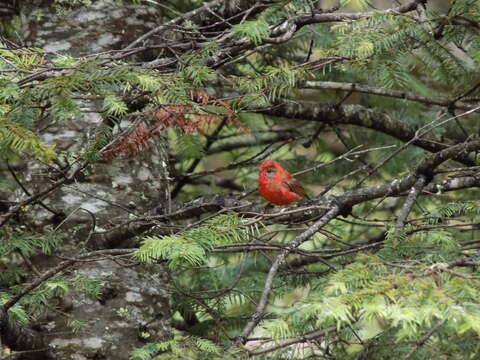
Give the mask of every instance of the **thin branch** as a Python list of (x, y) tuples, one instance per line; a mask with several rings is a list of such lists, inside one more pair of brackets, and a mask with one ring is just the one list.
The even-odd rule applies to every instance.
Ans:
[(185, 177), (195, 179), (202, 177), (206, 175), (211, 175), (220, 172), (233, 169), (242, 166), (250, 165), (254, 161), (259, 161), (269, 156), (273, 153), (277, 151), (291, 141), (286, 141), (269, 151), (268, 150), (274, 144), (270, 144), (255, 154), (244, 160), (239, 161), (235, 163), (213, 169), (195, 173), (185, 173), (180, 177)]
[(0, 312), (7, 310), (13, 306), (23, 297), (50, 278), (63, 271), (74, 264), (78, 261), (95, 256), (131, 254), (136, 250), (134, 249), (109, 249), (105, 250), (100, 250), (87, 253), (79, 256), (75, 258), (64, 261), (60, 263), (56, 266), (52, 268), (45, 272), (33, 282), (29, 285), (24, 288), (18, 293), (12, 297), (0, 307)]
[[(17, 184), (18, 184), (27, 196), (31, 196), (31, 194), (28, 190), (23, 184), (17, 176), (14, 170), (11, 166), (9, 162), (7, 160), (7, 168)], [(59, 218), (64, 216), (64, 214), (58, 212), (48, 206), (38, 199), (36, 202), (37, 203), (42, 207), (49, 212), (50, 212)]]
[(0, 227), (7, 223), (9, 219), (17, 213), (21, 208), (34, 202), (44, 198), (64, 184), (74, 179), (74, 177), (87, 165), (78, 163), (79, 164), (74, 165), (69, 174), (54, 183), (46, 189), (27, 198), (11, 208), (8, 212), (0, 216)]
[[(215, 129), (207, 138), (207, 140), (203, 148), (203, 152), (208, 152), (208, 151), (227, 122), (227, 117), (224, 117), (219, 125)], [(177, 183), (172, 191), (170, 195), (172, 199), (176, 197), (180, 192), (183, 187), (187, 184), (187, 177), (182, 177)], [(186, 171), (186, 173), (192, 173), (196, 168), (202, 159), (200, 158), (196, 158), (189, 167)]]
[(330, 221), (338, 215), (341, 209), (338, 205), (333, 205), (331, 209), (323, 216), (305, 231), (297, 236), (289, 243), (287, 247), (278, 254), (271, 266), (265, 281), (264, 288), (256, 309), (245, 326), (240, 336), (234, 341), (237, 345), (245, 343), (245, 340), (251, 333), (264, 316), (264, 312), (268, 304), (273, 283), (274, 278), (281, 264), (289, 253), (309, 238)]
[(141, 36), (124, 48), (123, 50), (127, 50), (132, 48), (156, 34), (165, 30), (174, 25), (177, 25), (198, 15), (207, 9), (211, 9), (220, 6), (223, 2), (223, 0), (214, 0), (206, 3), (202, 6), (180, 16), (164, 24), (160, 25)]
[(221, 152), (230, 151), (242, 148), (249, 148), (253, 146), (275, 143), (275, 142), (286, 141), (291, 139), (295, 137), (293, 132), (288, 131), (284, 131), (274, 135), (273, 136), (257, 138), (248, 139), (229, 142), (224, 143), (217, 146), (213, 146), (205, 153), (208, 155), (215, 154)]
[(432, 327), (432, 329), (423, 336), (412, 349), (408, 352), (404, 358), (406, 360), (410, 359), (417, 350), (426, 343), (431, 336), (446, 322), (446, 319), (442, 319), (444, 320), (439, 321), (436, 325)]
[(397, 242), (404, 228), (405, 222), (418, 196), (422, 191), (426, 183), (426, 179), (424, 175), (420, 175), (418, 179), (415, 183), (410, 190), (408, 195), (403, 205), (399, 215), (396, 222), (395, 227), (394, 244)]
[(300, 343), (305, 343), (318, 338), (322, 337), (331, 332), (335, 331), (338, 328), (334, 327), (329, 327), (331, 328), (321, 329), (290, 339), (285, 340), (276, 345), (257, 351), (248, 353), (249, 357), (260, 355), (272, 352), (279, 349), (292, 345)]

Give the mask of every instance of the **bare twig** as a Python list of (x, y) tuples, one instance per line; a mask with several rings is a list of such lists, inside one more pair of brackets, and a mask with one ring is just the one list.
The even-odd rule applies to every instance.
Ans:
[(300, 336), (285, 340), (276, 345), (256, 351), (248, 353), (250, 357), (264, 354), (269, 353), (282, 348), (292, 345), (300, 343), (305, 343), (324, 336), (330, 332), (333, 332), (338, 328), (334, 327), (329, 328), (316, 330)]
[(244, 343), (246, 338), (249, 336), (264, 315), (265, 308), (268, 304), (269, 299), (272, 288), (274, 278), (281, 264), (289, 253), (309, 238), (336, 216), (340, 213), (340, 209), (338, 205), (333, 205), (331, 209), (323, 216), (305, 231), (297, 236), (289, 243), (287, 247), (278, 254), (271, 266), (265, 281), (264, 288), (256, 309), (245, 326), (240, 336), (236, 339), (235, 343), (238, 345)]
[(403, 231), (405, 222), (414, 204), (417, 197), (422, 191), (426, 183), (426, 179), (424, 175), (420, 175), (418, 179), (412, 187), (408, 195), (397, 219), (395, 226), (394, 244), (397, 243), (402, 231)]
[(75, 258), (64, 261), (60, 263), (56, 266), (52, 268), (45, 272), (33, 282), (29, 285), (22, 289), (22, 290), (12, 297), (0, 307), (0, 312), (7, 310), (17, 303), (21, 298), (29, 293), (37, 287), (46, 281), (50, 278), (63, 271), (77, 262), (90, 257), (101, 255), (116, 255), (129, 254), (133, 253), (135, 249), (111, 249), (106, 250), (100, 250), (87, 253), (79, 256)]
[(41, 199), (42, 199), (61, 186), (74, 178), (87, 164), (79, 164), (74, 165), (68, 175), (55, 182), (46, 189), (36, 194), (32, 195), (26, 199), (14, 206), (6, 213), (0, 216), (0, 227), (2, 226), (23, 207)]
[[(7, 160), (7, 167), (8, 169), (15, 181), (21, 188), (27, 196), (31, 196), (31, 194), (29, 191), (23, 184), (17, 176), (14, 170), (11, 166), (9, 162)], [(60, 216), (64, 215), (60, 213), (51, 208), (38, 199), (36, 202), (37, 203), (42, 207), (49, 212), (50, 212), (56, 216)]]
[(431, 336), (446, 322), (446, 319), (444, 319), (440, 321), (434, 326), (433, 326), (431, 330), (425, 334), (409, 352), (405, 355), (404, 359), (406, 360), (410, 359), (417, 350), (426, 343)]

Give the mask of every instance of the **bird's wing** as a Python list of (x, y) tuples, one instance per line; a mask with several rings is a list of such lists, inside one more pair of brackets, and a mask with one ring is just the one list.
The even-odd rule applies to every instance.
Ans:
[(285, 179), (283, 182), (286, 187), (291, 191), (297, 194), (302, 197), (306, 195), (303, 186), (300, 184), (292, 177), (291, 179)]

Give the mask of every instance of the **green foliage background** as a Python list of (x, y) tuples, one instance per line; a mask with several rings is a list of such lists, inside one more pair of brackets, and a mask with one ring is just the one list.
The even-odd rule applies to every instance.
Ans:
[[(131, 360), (192, 358), (226, 359), (249, 358), (389, 359), (396, 356), (414, 359), (475, 359), (479, 351), (480, 315), (480, 284), (477, 264), (465, 265), (458, 261), (468, 255), (477, 257), (480, 213), (479, 190), (475, 188), (440, 195), (419, 197), (398, 239), (394, 223), (404, 200), (396, 198), (379, 199), (357, 205), (350, 216), (333, 220), (323, 230), (301, 245), (300, 250), (287, 258), (274, 281), (269, 307), (252, 336), (260, 339), (243, 347), (231, 346), (255, 309), (274, 255), (307, 224), (287, 225), (258, 221), (233, 212), (202, 218), (195, 224), (179, 222), (181, 230), (170, 235), (142, 237), (134, 258), (146, 264), (166, 262), (174, 292), (174, 319), (185, 320), (188, 313), (197, 320), (186, 330), (174, 330), (171, 338), (132, 350)], [(2, 161), (32, 160), (49, 165), (63, 153), (39, 137), (38, 120), (47, 115), (49, 123), (61, 125), (83, 115), (78, 100), (84, 94), (101, 102), (103, 118), (116, 123), (123, 118), (141, 116), (163, 104), (189, 104), (200, 114), (223, 114), (223, 106), (200, 104), (192, 100), (191, 93), (202, 89), (224, 99), (238, 117), (222, 128), (213, 145), (221, 147), (233, 140), (251, 141), (250, 146), (235, 148), (218, 156), (220, 164), (230, 164), (251, 158), (264, 149), (261, 139), (284, 131), (292, 135), (290, 141), (271, 148), (271, 155), (292, 172), (334, 159), (344, 148), (401, 145), (400, 141), (370, 129), (330, 124), (313, 139), (319, 123), (258, 115), (253, 110), (286, 98), (323, 102), (360, 104), (418, 128), (462, 113), (452, 108), (366, 94), (301, 89), (306, 80), (345, 82), (412, 92), (420, 96), (458, 99), (478, 105), (478, 69), (480, 65), (480, 2), (473, 0), (450, 1), (448, 13), (431, 11), (428, 20), (422, 21), (415, 15), (371, 10), (368, 1), (341, 1), (344, 11), (372, 11), (371, 15), (355, 20), (309, 25), (298, 30), (292, 39), (284, 43), (267, 46), (216, 71), (203, 60), (221, 50), (214, 42), (197, 51), (181, 54), (177, 67), (164, 71), (145, 68), (127, 60), (111, 61), (107, 67), (101, 57), (75, 58), (61, 54), (50, 60), (41, 48), (0, 49), (0, 157)], [(38, 253), (62, 252), (66, 235), (49, 227), (37, 235), (29, 229), (28, 207), (22, 216), (0, 230), (0, 257), (4, 270), (0, 272), (1, 304), (23, 289), (28, 273), (22, 260)], [(98, 282), (79, 277), (59, 276), (47, 280), (8, 311), (12, 319), (23, 326), (45, 310), (50, 298), (67, 293), (72, 286), (80, 287), (93, 298), (101, 296)], [(272, 26), (284, 19), (312, 10), (315, 2), (280, 0), (247, 21), (230, 28), (233, 40), (248, 40), (255, 46), (264, 45)], [(180, 175), (199, 159), (198, 171), (209, 169), (209, 140), (202, 131), (186, 132), (174, 125), (165, 133), (171, 149), (176, 153), (174, 167)], [(335, 186), (335, 194), (361, 186), (378, 185), (407, 174), (428, 152), (411, 145), (364, 180), (365, 172), (354, 173)], [(373, 152), (299, 176), (309, 193), (317, 195), (323, 187), (365, 164), (369, 170), (386, 158), (389, 153)], [(431, 135), (455, 140), (477, 137), (480, 130), (478, 114), (473, 113), (432, 129)], [(115, 132), (109, 127), (100, 127), (74, 159), (91, 165), (99, 160), (99, 150), (113, 139)], [(182, 202), (204, 195), (233, 193), (231, 189), (214, 186), (212, 181), (205, 184), (188, 184), (177, 198)], [(217, 176), (233, 178), (250, 190), (256, 185), (258, 161)], [(27, 73), (39, 71), (45, 63), (62, 69), (57, 75), (38, 81), (26, 81)], [(133, 112), (129, 107), (128, 98), (142, 92), (148, 106)], [(385, 231), (385, 245), (362, 249), (370, 237)], [(316, 341), (303, 341), (302, 337), (320, 329), (326, 330)], [(305, 257), (302, 253), (320, 259), (295, 267), (294, 261)], [(184, 2), (182, 11), (199, 6), (200, 2)], [(13, 183), (0, 181), (1, 191), (16, 187)], [(294, 344), (261, 353), (294, 338)], [(451, 160), (444, 168), (459, 166)], [(453, 44), (465, 54), (460, 58)], [(303, 146), (310, 139), (311, 147)]]

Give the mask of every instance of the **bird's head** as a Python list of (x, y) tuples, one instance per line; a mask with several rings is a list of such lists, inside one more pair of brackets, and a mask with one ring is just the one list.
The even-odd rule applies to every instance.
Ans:
[(273, 178), (277, 172), (277, 170), (282, 167), (281, 166), (277, 161), (271, 160), (264, 160), (260, 166), (259, 171), (260, 169), (260, 174), (265, 174), (269, 178)]

